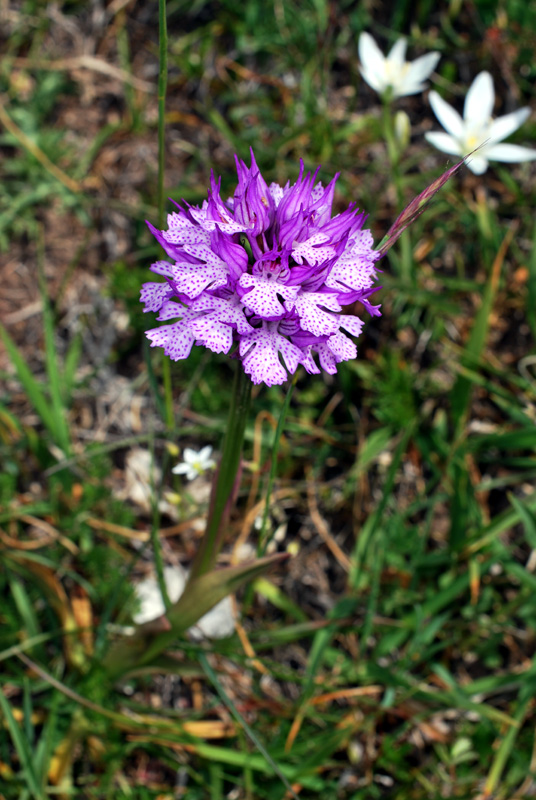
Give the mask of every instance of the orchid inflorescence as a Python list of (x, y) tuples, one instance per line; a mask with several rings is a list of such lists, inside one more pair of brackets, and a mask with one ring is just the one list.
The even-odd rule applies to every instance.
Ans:
[(380, 316), (379, 306), (371, 305), (369, 298), (377, 288), (375, 263), (381, 255), (373, 249), (372, 233), (363, 227), (367, 216), (352, 203), (345, 212), (331, 216), (337, 174), (325, 188), (317, 178), (318, 172), (305, 174), (303, 161), (296, 184), (265, 183), (251, 150), (251, 168), (236, 157), (238, 183), (233, 197), (224, 201), (220, 196), (221, 181), (212, 176), (208, 198), (201, 207), (181, 206), (167, 217), (168, 229), (161, 231), (147, 224), (171, 260), (154, 262), (150, 270), (165, 278), (165, 282), (143, 284), (141, 298), (147, 312), (159, 312), (158, 320), (173, 323), (146, 331), (153, 346), (160, 346), (173, 361), (187, 358), (194, 344), (218, 353), (229, 353), (240, 359), (244, 370), (254, 383), (281, 384), (302, 364), (308, 373), (321, 373), (319, 366), (329, 374), (337, 372), (337, 364), (356, 357), (356, 344), (347, 334), (359, 336), (364, 323), (352, 313), (343, 313), (343, 307), (359, 301), (371, 315)]

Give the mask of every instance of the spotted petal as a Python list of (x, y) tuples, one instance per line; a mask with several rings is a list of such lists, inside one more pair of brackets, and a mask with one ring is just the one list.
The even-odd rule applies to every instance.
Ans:
[(235, 328), (238, 334), (245, 335), (254, 331), (245, 318), (242, 306), (234, 301), (205, 295), (191, 306), (193, 310), (200, 310), (208, 312), (192, 320), (191, 327), (199, 343), (207, 347), (214, 352), (218, 353), (222, 352), (227, 353), (232, 345)]
[(329, 241), (329, 235), (322, 233), (316, 233), (304, 242), (297, 244), (292, 250), (293, 257), (296, 262), (301, 265), (304, 259), (311, 265), (316, 265), (334, 257), (336, 253), (335, 249), (332, 245), (320, 246)]
[(314, 336), (330, 335), (335, 333), (339, 328), (338, 317), (325, 311), (324, 307), (334, 312), (340, 311), (341, 307), (334, 295), (320, 292), (300, 292), (294, 300), (284, 302), (288, 311), (295, 309), (299, 316), (302, 329), (311, 332)]
[(342, 254), (344, 255), (336, 262), (326, 280), (326, 287), (335, 289), (342, 292), (350, 290), (361, 290), (369, 288), (372, 284), (376, 274), (374, 266), (374, 262), (368, 254), (355, 253), (352, 251)]
[(211, 231), (215, 230), (216, 226), (223, 232), (229, 234), (244, 232), (250, 225), (236, 222), (233, 218), (230, 212), (226, 210), (223, 204), (218, 204), (218, 210), (219, 214), (217, 219), (208, 217), (206, 209), (203, 210), (192, 208), (190, 212), (196, 221), (201, 224), (206, 231)]
[(330, 374), (333, 374), (337, 372), (336, 364), (342, 361), (350, 360), (355, 358), (357, 354), (357, 349), (354, 343), (340, 332), (329, 338), (327, 342), (316, 345), (314, 349), (318, 351), (321, 365), (324, 370)]
[(242, 302), (247, 308), (265, 319), (272, 319), (284, 314), (285, 310), (277, 296), (281, 296), (286, 300), (294, 300), (299, 290), (299, 286), (288, 286), (279, 282), (276, 278), (245, 273), (240, 278), (239, 285), (244, 289), (249, 290), (243, 295)]
[(289, 372), (294, 373), (303, 355), (301, 350), (276, 331), (276, 322), (256, 330), (252, 334), (241, 339), (239, 350), (245, 372), (249, 375), (254, 383), (264, 383), (269, 386), (283, 383), (287, 380), (288, 375), (279, 358), (280, 352)]
[(191, 351), (195, 338), (191, 330), (188, 319), (184, 319), (172, 325), (164, 326), (146, 331), (147, 338), (151, 341), (151, 347), (159, 346), (164, 348), (164, 353), (173, 360), (181, 360), (187, 358)]
[(364, 324), (363, 321), (356, 316), (350, 315), (339, 315), (338, 319), (340, 327), (346, 330), (356, 337), (360, 335)]

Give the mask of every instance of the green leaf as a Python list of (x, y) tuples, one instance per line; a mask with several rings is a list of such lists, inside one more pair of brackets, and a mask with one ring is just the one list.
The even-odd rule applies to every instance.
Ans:
[[(497, 253), (490, 271), (488, 281), (485, 287), (482, 304), (479, 310), (462, 358), (462, 366), (470, 365), (479, 361), (487, 336), (491, 314), (497, 291), (501, 272), (507, 250), (516, 228), (510, 226)], [(459, 434), (470, 402), (472, 391), (472, 382), (470, 378), (464, 375), (459, 375), (452, 390), (451, 395), (452, 416), (456, 432)]]
[(182, 634), (225, 597), (233, 593), (245, 583), (259, 576), (288, 558), (287, 553), (278, 553), (253, 562), (221, 569), (195, 577), (191, 577), (181, 597), (171, 608), (167, 615), (139, 626), (134, 636), (124, 637), (112, 648), (104, 662), (104, 669), (112, 678), (136, 668), (154, 663), (155, 659)]
[(261, 742), (257, 735), (248, 724), (222, 686), (216, 674), (210, 665), (204, 653), (199, 654), (201, 666), (221, 699), (227, 707), (234, 718), (242, 727), (250, 739), (282, 782), (290, 795), (298, 800), (298, 797), (290, 785), (287, 779)]
[(51, 408), (54, 419), (54, 425), (56, 433), (56, 442), (68, 457), (71, 449), (69, 429), (67, 421), (66, 409), (64, 405), (62, 393), (64, 389), (62, 377), (60, 371), (55, 344), (55, 333), (54, 320), (47, 293), (44, 277), (40, 267), (39, 272), (39, 281), (40, 291), (43, 307), (43, 322), (46, 364), (51, 403)]
[(61, 438), (58, 434), (56, 417), (50, 407), (50, 403), (45, 396), (40, 384), (33, 375), (21, 353), (1, 323), (0, 324), (0, 336), (16, 369), (18, 377), (29, 399), (42, 422), (58, 445)]

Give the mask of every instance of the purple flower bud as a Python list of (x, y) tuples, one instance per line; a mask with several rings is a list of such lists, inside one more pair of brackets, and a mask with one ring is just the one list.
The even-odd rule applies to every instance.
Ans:
[(234, 280), (239, 280), (242, 273), (246, 271), (248, 264), (248, 254), (242, 245), (233, 241), (231, 237), (222, 233), (219, 229), (215, 229), (211, 234), (210, 244), (212, 249), (220, 259), (226, 263)]
[(267, 230), (273, 221), (274, 207), (274, 202), (267, 185), (260, 172), (255, 161), (253, 151), (251, 150), (251, 166), (249, 170), (246, 165), (235, 156), (238, 176), (238, 185), (235, 191), (233, 204), (235, 219), (248, 226), (248, 233), (250, 237), (256, 237)]

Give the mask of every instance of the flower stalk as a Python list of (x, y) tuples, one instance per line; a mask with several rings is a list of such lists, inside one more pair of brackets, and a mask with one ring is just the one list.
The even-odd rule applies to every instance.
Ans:
[[(167, 86), (167, 52), (168, 48), (166, 0), (159, 0), (159, 62), (158, 85), (158, 171), (157, 188), (158, 222), (162, 226), (165, 215), (165, 199), (164, 182), (165, 160), (165, 110)], [(171, 368), (169, 359), (162, 357), (162, 375), (164, 391), (164, 399), (165, 421), (167, 428), (171, 430), (174, 426), (173, 399), (171, 381)]]
[[(384, 138), (385, 138), (393, 183), (396, 195), (398, 207), (402, 207), (404, 201), (400, 168), (400, 146), (396, 138), (395, 133), (394, 122), (391, 102), (387, 93), (383, 98), (383, 113), (382, 117)], [(413, 273), (413, 262), (410, 232), (406, 231), (400, 241), (401, 256), (400, 263), (400, 271), (402, 280), (407, 287), (410, 284)]]
[(277, 465), (277, 457), (281, 438), (296, 380), (296, 375), (289, 385), (279, 417), (274, 437), (272, 449), (270, 471), (266, 491), (266, 496), (258, 545), (257, 552), (258, 557), (265, 555), (270, 540), (266, 536), (266, 530), (270, 506), (270, 502)]
[(193, 563), (190, 575), (191, 581), (206, 573), (215, 565), (221, 546), (227, 518), (235, 495), (250, 400), (252, 383), (237, 363), (235, 373), (232, 397), (219, 467), (214, 478), (206, 528), (201, 544)]

